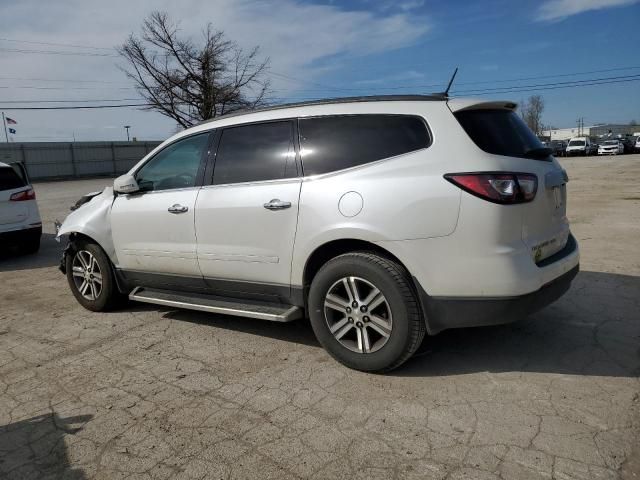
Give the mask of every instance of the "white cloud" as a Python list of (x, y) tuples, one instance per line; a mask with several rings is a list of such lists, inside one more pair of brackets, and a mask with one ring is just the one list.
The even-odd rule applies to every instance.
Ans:
[[(140, 0), (61, 0), (45, 2), (41, 0), (22, 0), (3, 4), (0, 19), (0, 37), (42, 42), (108, 47), (120, 45), (130, 32), (137, 32), (144, 17), (153, 10), (164, 10), (181, 23), (182, 33), (197, 39), (203, 26), (209, 21), (247, 49), (259, 44), (263, 54), (271, 58), (271, 71), (304, 80), (298, 83), (275, 75), (271, 82), (277, 96), (310, 87), (303, 82), (321, 82), (318, 78), (322, 72), (336, 67), (338, 58), (379, 53), (412, 45), (430, 29), (428, 19), (414, 13), (399, 12), (384, 16), (370, 11), (346, 10), (336, 5), (315, 5), (296, 0), (180, 0)], [(18, 88), (27, 86), (70, 87), (71, 84), (0, 80), (0, 91), (5, 101), (28, 99), (110, 99), (135, 97), (136, 93), (116, 65), (120, 60), (116, 57), (98, 57), (27, 54), (0, 50), (1, 77), (97, 80), (108, 82), (103, 84), (77, 84), (75, 89), (46, 90)], [(50, 112), (16, 112), (23, 120), (19, 134), (31, 131), (46, 137), (48, 131), (64, 129), (87, 132), (82, 139), (106, 138), (107, 132), (101, 125), (132, 123), (139, 137), (162, 136), (171, 132), (174, 124), (158, 114), (121, 109), (117, 110)], [(0, 40), (0, 48), (75, 50), (67, 47), (11, 43)], [(96, 125), (91, 129), (83, 129), (87, 125)]]
[(638, 2), (640, 0), (547, 0), (539, 7), (536, 19), (540, 21), (557, 21), (562, 20), (570, 16), (593, 10), (598, 10), (612, 7), (627, 6)]

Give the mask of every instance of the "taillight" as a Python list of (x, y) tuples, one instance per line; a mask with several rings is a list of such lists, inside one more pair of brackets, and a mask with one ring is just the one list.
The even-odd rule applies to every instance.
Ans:
[(453, 184), (473, 195), (488, 201), (501, 204), (513, 204), (524, 203), (534, 200), (537, 189), (537, 177), (532, 174), (523, 173), (501, 172), (494, 173), (490, 172), (483, 172), (479, 173), (458, 173), (446, 174), (444, 177)]
[(34, 200), (36, 199), (36, 195), (34, 190), (30, 188), (30, 189), (15, 193), (10, 196), (10, 201), (19, 201)]

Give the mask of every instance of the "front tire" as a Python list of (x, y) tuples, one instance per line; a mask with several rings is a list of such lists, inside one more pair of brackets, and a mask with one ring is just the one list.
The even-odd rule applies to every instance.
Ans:
[(425, 326), (408, 272), (398, 263), (372, 253), (356, 252), (341, 255), (327, 262), (316, 275), (312, 282), (308, 299), (309, 314), (313, 330), (318, 340), (331, 356), (349, 368), (370, 372), (386, 372), (396, 368), (409, 359), (420, 345), (425, 334)]
[(100, 246), (91, 242), (80, 241), (75, 243), (66, 256), (66, 276), (72, 292), (78, 302), (85, 308), (91, 311), (109, 311), (119, 305), (121, 297), (116, 285), (110, 261)]

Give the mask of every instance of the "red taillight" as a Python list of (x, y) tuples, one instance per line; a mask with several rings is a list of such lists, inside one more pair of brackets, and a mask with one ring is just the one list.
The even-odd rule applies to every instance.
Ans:
[(528, 202), (534, 200), (537, 189), (537, 178), (534, 174), (503, 172), (492, 173), (486, 172), (479, 173), (459, 173), (447, 174), (443, 177), (460, 188), (478, 197), (491, 202), (503, 204), (515, 204)]
[(30, 188), (30, 189), (15, 193), (10, 196), (10, 201), (19, 201), (34, 200), (36, 199), (36, 195), (34, 190)]

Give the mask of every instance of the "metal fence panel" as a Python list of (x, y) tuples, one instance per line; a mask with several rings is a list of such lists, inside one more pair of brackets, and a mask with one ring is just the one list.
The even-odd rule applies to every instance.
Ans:
[(96, 176), (121, 174), (127, 171), (161, 142), (137, 142), (33, 142), (0, 144), (0, 162), (22, 161), (25, 165), (30, 176), (34, 180)]

